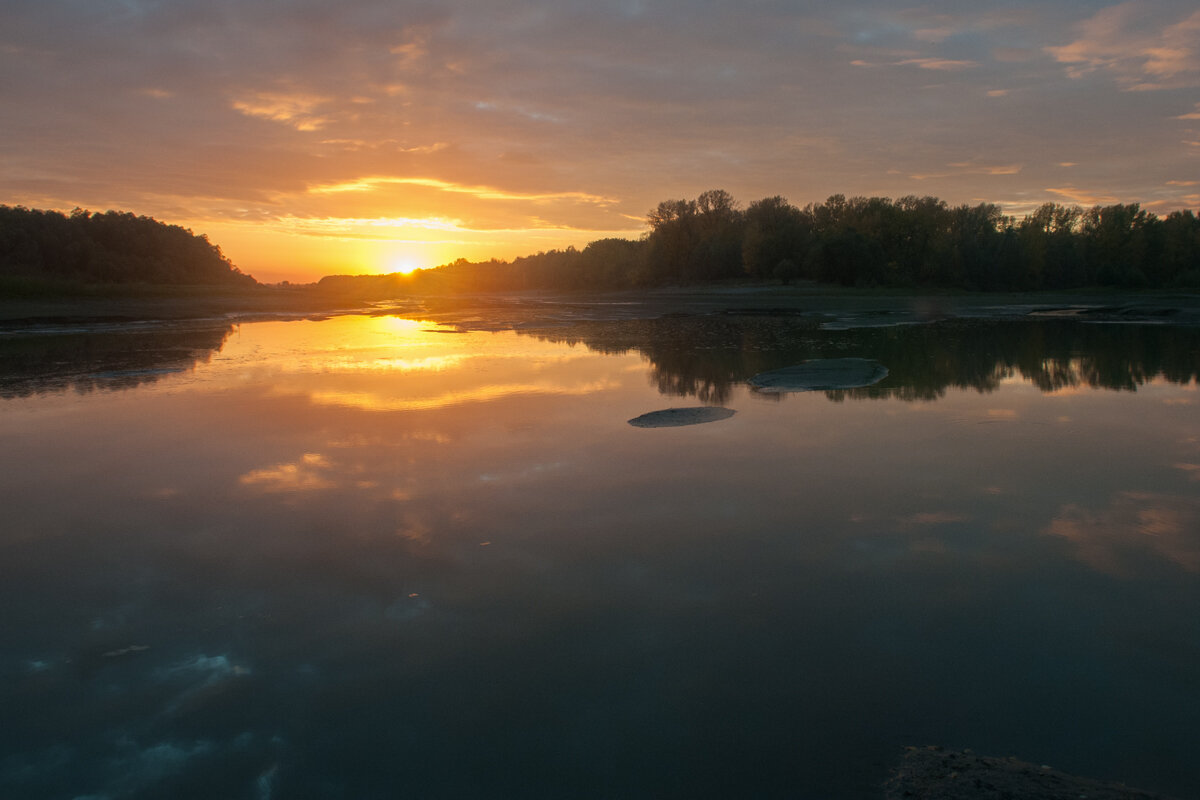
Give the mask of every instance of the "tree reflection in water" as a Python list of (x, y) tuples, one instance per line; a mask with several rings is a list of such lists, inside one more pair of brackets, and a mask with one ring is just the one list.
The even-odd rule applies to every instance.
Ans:
[(0, 337), (0, 398), (12, 398), (67, 391), (86, 393), (98, 390), (121, 390), (152, 383), (164, 376), (193, 369), (197, 364), (206, 363), (224, 344), (235, 327), (227, 323), (198, 322), (154, 327), (115, 326), (97, 329)]
[(995, 321), (962, 318), (927, 324), (824, 330), (817, 321), (788, 316), (709, 315), (609, 322), (580, 322), (565, 330), (521, 331), (548, 341), (584, 345), (593, 350), (613, 354), (638, 351), (650, 362), (654, 383), (661, 393), (719, 404), (728, 401), (732, 387), (764, 371), (783, 368), (809, 359), (855, 357), (877, 360), (888, 368), (889, 376), (871, 387), (825, 392), (830, 399), (894, 398), (910, 401), (939, 399), (950, 389), (970, 388), (983, 393), (995, 391), (1006, 378), (1021, 377), (1045, 392), (1077, 387), (1130, 391), (1158, 377), (1179, 384), (1200, 380), (1200, 328), (1144, 324), (1093, 324), (1062, 320)]

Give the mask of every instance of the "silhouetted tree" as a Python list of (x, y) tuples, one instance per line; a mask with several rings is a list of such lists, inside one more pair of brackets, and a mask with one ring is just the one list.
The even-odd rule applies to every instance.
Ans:
[[(760, 280), (785, 279), (775, 271), (782, 261), (792, 261), (804, 278), (850, 286), (935, 287), (992, 290), (1067, 289), (1088, 286), (1200, 286), (1200, 222), (1192, 211), (1174, 212), (1162, 221), (1134, 204), (1083, 209), (1047, 203), (1019, 220), (1005, 216), (999, 206), (989, 203), (951, 207), (937, 198), (910, 196), (899, 198), (830, 196), (825, 202), (798, 209), (778, 195), (755, 201), (742, 212), (729, 192), (711, 189), (693, 200), (665, 200), (647, 215), (649, 231), (641, 240), (607, 239), (593, 242), (581, 251), (571, 247), (505, 261), (459, 262), (386, 282), (362, 279), (374, 291), (448, 292), (514, 289), (595, 289), (720, 281), (747, 275)], [(57, 247), (54, 257), (70, 264), (91, 264), (96, 256), (88, 250), (9, 237), (8, 251), (39, 255), (39, 248)]]
[(743, 214), (742, 261), (744, 271), (750, 276), (761, 279), (776, 277), (773, 272), (781, 261), (789, 260), (794, 263), (803, 261), (810, 246), (811, 224), (803, 211), (789, 204), (782, 196), (773, 196), (751, 203)]
[(77, 208), (68, 216), (59, 212), (0, 206), (0, 275), (89, 283), (127, 283), (247, 286), (257, 285), (253, 278), (240, 272), (206, 236), (193, 234), (190, 230), (126, 212), (111, 211), (96, 213)]

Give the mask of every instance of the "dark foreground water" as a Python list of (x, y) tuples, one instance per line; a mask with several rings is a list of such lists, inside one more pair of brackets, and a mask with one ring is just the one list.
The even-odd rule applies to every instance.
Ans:
[[(0, 336), (0, 796), (7, 798), (444, 798), (733, 797), (872, 798), (907, 744), (964, 747), (1193, 798), (1200, 783), (1200, 335), (1194, 327), (974, 321), (832, 331), (800, 318), (712, 316), (487, 332), (385, 317)], [(884, 381), (863, 389), (771, 395), (751, 391), (747, 378), (812, 358), (873, 358), (890, 370)], [(733, 410), (704, 424), (643, 429), (626, 421), (655, 410), (705, 405)]]

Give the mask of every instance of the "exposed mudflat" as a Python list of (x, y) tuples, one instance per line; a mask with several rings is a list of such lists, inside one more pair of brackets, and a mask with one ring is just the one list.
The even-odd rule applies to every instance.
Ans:
[(733, 416), (736, 412), (731, 409), (708, 406), (684, 408), (673, 408), (650, 412), (629, 420), (629, 424), (636, 427), (648, 428), (678, 427), (708, 423), (727, 419)]

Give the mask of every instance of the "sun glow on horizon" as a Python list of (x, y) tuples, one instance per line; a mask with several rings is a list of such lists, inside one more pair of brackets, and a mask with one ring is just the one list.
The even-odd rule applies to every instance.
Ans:
[(383, 272), (390, 273), (409, 274), (426, 266), (413, 257), (405, 255), (395, 257), (388, 264), (388, 268)]

